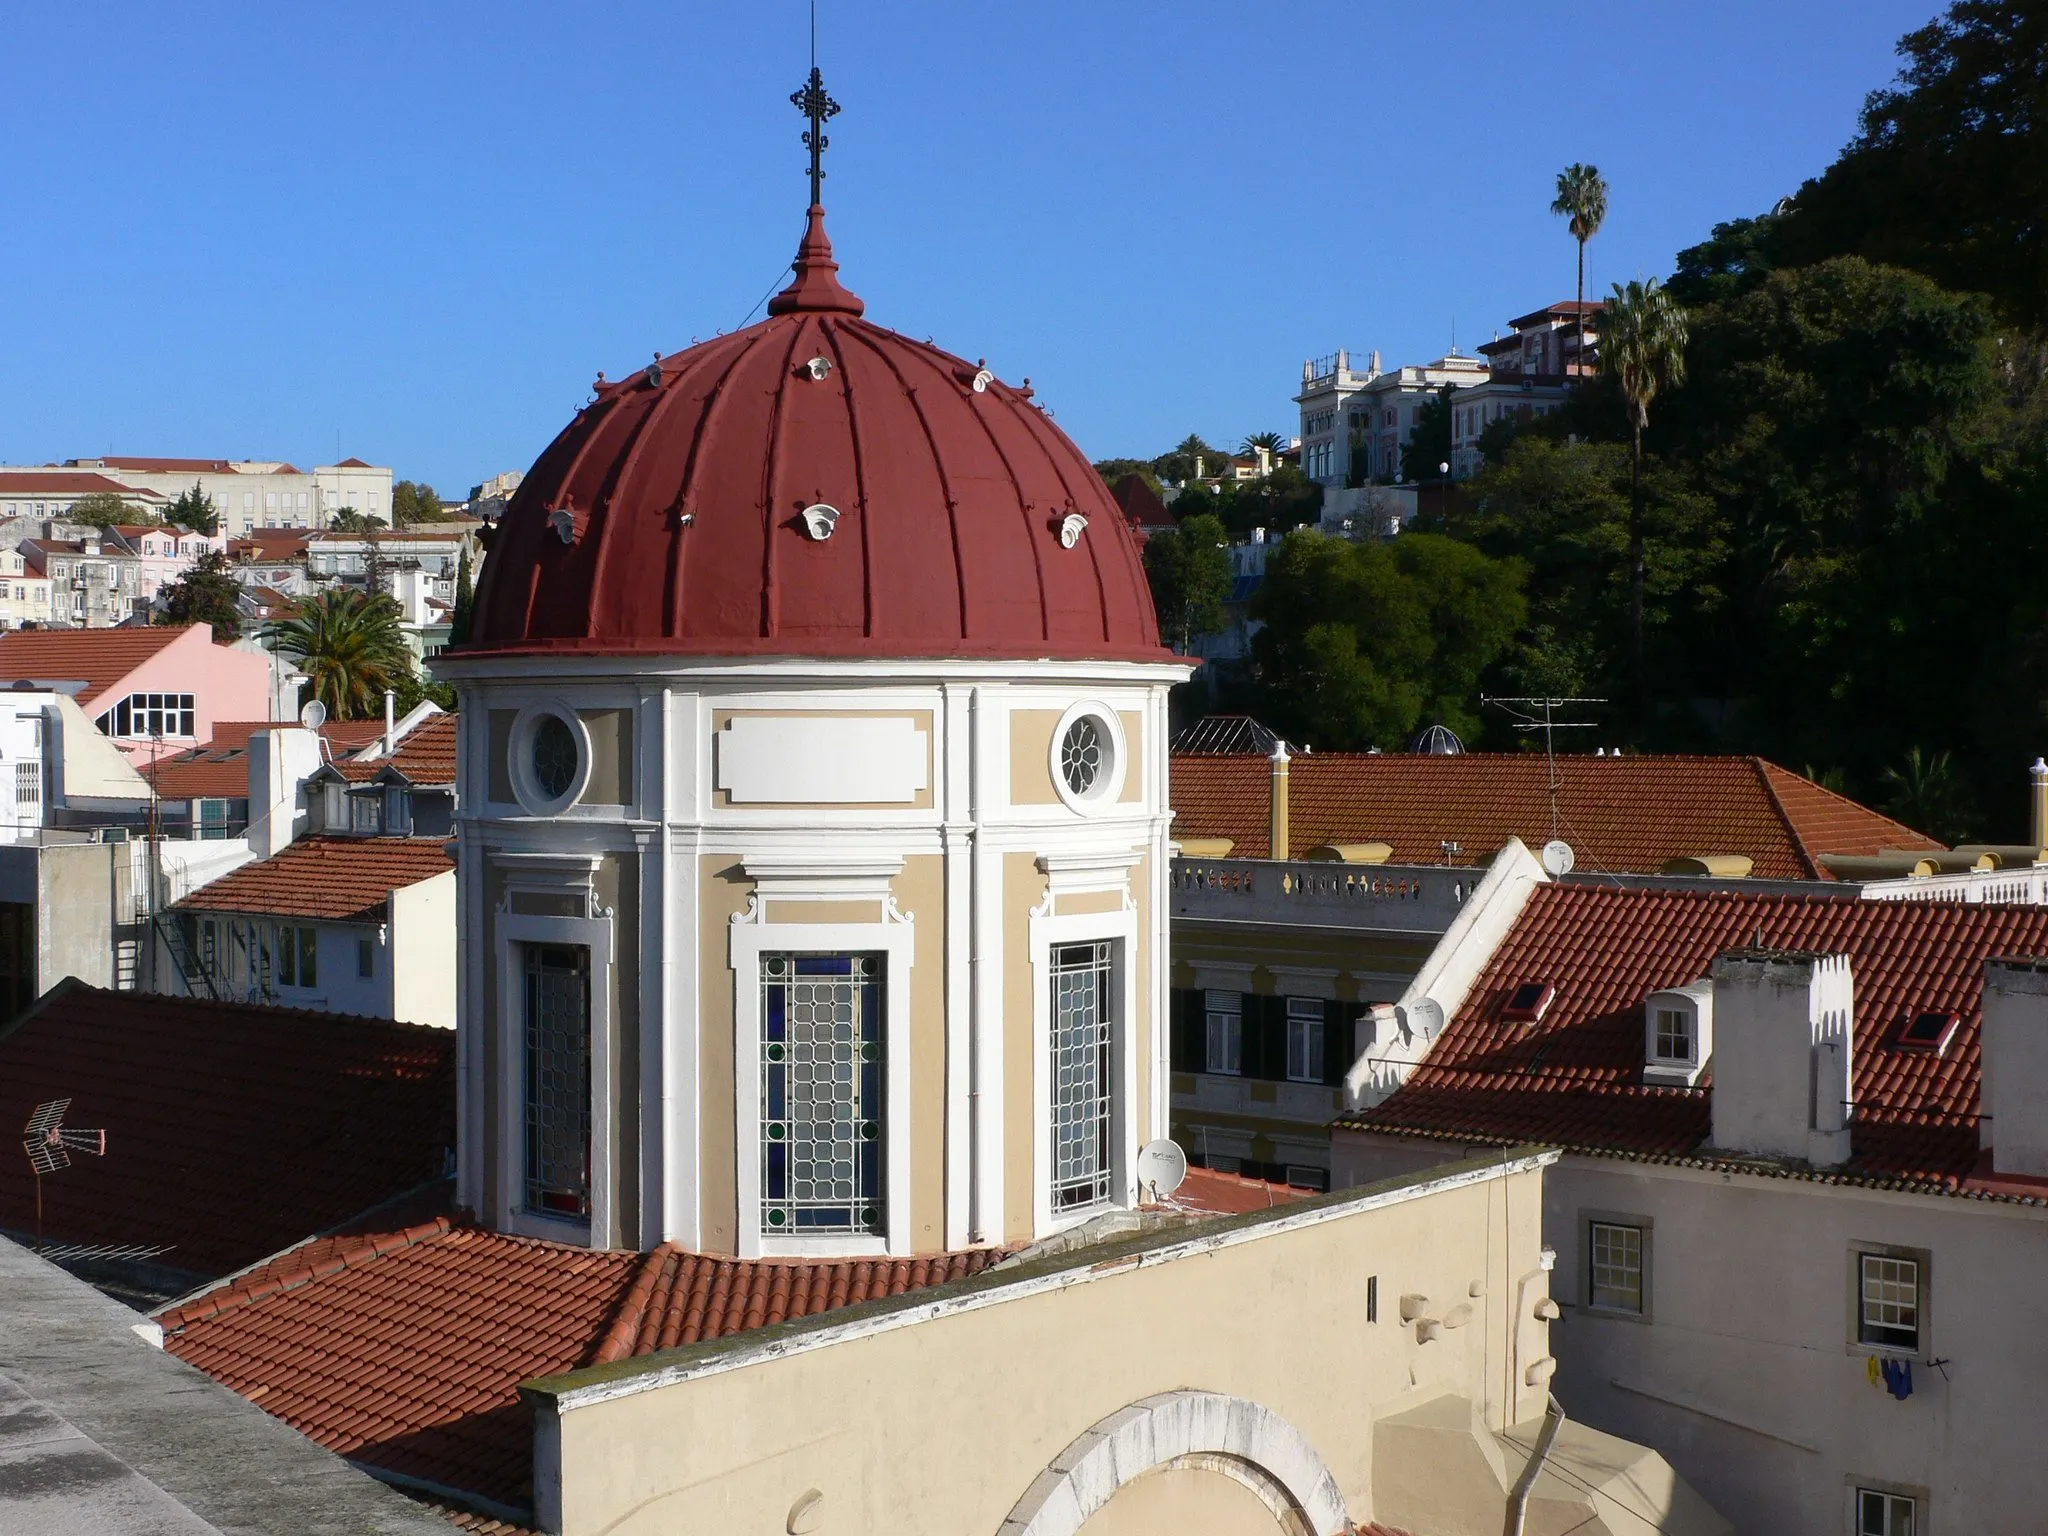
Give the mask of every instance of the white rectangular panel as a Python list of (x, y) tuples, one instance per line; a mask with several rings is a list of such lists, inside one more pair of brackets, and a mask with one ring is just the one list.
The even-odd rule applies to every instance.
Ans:
[(717, 736), (716, 784), (736, 804), (910, 803), (929, 785), (928, 734), (911, 718), (898, 716), (844, 717), (813, 715), (734, 717)]

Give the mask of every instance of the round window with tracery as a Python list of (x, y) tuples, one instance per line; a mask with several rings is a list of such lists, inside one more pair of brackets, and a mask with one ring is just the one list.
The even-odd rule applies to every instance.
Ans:
[(1061, 744), (1061, 771), (1070, 792), (1077, 797), (1087, 797), (1097, 788), (1107, 765), (1108, 749), (1101, 723), (1091, 716), (1081, 716), (1069, 725)]
[(534, 784), (548, 800), (560, 799), (568, 795), (575, 781), (579, 764), (579, 748), (574, 733), (563, 719), (553, 714), (545, 714), (536, 722), (532, 736), (531, 761)]

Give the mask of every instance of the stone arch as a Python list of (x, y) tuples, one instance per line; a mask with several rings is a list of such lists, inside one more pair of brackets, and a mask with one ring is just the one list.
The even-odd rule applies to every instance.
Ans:
[(1077, 1438), (1037, 1476), (1001, 1526), (997, 1536), (1071, 1536), (1124, 1485), (1146, 1473), (1172, 1463), (1209, 1465), (1253, 1486), (1271, 1501), (1283, 1501), (1303, 1530), (1322, 1536), (1345, 1531), (1351, 1525), (1346, 1501), (1329, 1469), (1299, 1430), (1276, 1413), (1249, 1399), (1183, 1388), (1148, 1397), (1106, 1417)]

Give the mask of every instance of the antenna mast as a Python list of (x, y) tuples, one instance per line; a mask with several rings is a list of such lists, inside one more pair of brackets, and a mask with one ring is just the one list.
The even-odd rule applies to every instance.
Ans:
[(1480, 703), (1497, 707), (1509, 716), (1516, 730), (1526, 732), (1539, 730), (1543, 731), (1548, 769), (1548, 791), (1552, 840), (1559, 839), (1558, 794), (1559, 787), (1555, 764), (1554, 731), (1558, 729), (1594, 728), (1598, 722), (1561, 720), (1555, 717), (1557, 710), (1568, 706), (1599, 705), (1609, 701), (1599, 698), (1538, 696), (1524, 697), (1490, 697), (1482, 695)]

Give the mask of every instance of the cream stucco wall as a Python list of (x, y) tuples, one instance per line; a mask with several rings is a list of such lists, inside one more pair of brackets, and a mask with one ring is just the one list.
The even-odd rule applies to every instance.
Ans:
[[(1536, 1318), (1541, 1187), (1535, 1164), (1525, 1162), (1444, 1184), (1347, 1197), (980, 1277), (951, 1304), (890, 1303), (864, 1325), (857, 1313), (838, 1331), (816, 1323), (648, 1358), (543, 1384), (540, 1477), (543, 1519), (556, 1498), (563, 1533), (782, 1530), (790, 1506), (811, 1487), (822, 1493), (820, 1531), (995, 1532), (1047, 1465), (1089, 1427), (1144, 1397), (1191, 1386), (1257, 1403), (1298, 1431), (1333, 1476), (1355, 1520), (1373, 1515), (1372, 1421), (1448, 1391), (1473, 1402), (1494, 1429), (1539, 1412), (1542, 1392), (1516, 1383), (1517, 1371), (1546, 1352), (1545, 1326)], [(1428, 1331), (1401, 1319), (1404, 1295), (1442, 1327)]]
[[(391, 893), (388, 949), (378, 959), (390, 967), (390, 976), (380, 991), (388, 998), (389, 1016), (402, 1021), (453, 1029), (457, 1021), (456, 969), (452, 962), (457, 932), (456, 874), (451, 870)], [(332, 965), (346, 964), (345, 976), (354, 977), (356, 967), (354, 954), (335, 954)]]

